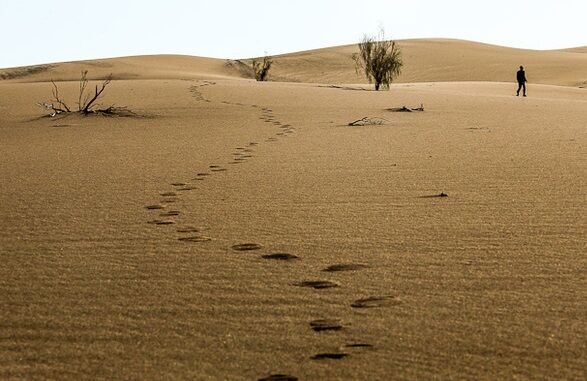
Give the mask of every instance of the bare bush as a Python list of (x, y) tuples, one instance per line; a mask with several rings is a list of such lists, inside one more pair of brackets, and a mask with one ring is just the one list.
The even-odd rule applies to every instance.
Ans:
[(358, 44), (359, 50), (359, 54), (353, 54), (353, 59), (355, 63), (356, 72), (363, 70), (366, 77), (370, 83), (375, 83), (375, 90), (379, 90), (382, 86), (388, 89), (394, 78), (400, 74), (403, 65), (400, 48), (395, 41), (385, 39), (385, 34), (382, 28), (376, 36), (371, 36), (365, 35), (362, 41)]
[(252, 65), (256, 81), (266, 81), (268, 77), (269, 71), (273, 63), (272, 58), (273, 57), (265, 56), (261, 62), (256, 59), (253, 60)]
[(105, 78), (100, 85), (95, 85), (93, 91), (88, 89), (89, 80), (87, 76), (88, 70), (82, 70), (79, 82), (79, 91), (77, 105), (77, 110), (72, 110), (60, 95), (58, 86), (52, 79), (51, 82), (53, 86), (52, 93), (53, 97), (49, 101), (38, 103), (38, 105), (49, 111), (51, 116), (55, 116), (59, 114), (68, 113), (78, 113), (83, 115), (87, 115), (93, 113), (97, 114), (127, 116), (136, 115), (125, 107), (118, 107), (113, 105), (105, 108), (98, 108), (98, 100), (100, 100), (106, 88), (112, 82), (112, 74)]
[(424, 107), (422, 103), (420, 106), (421, 107), (417, 107), (411, 108), (406, 106), (391, 108), (387, 109), (388, 111), (397, 112), (422, 112), (424, 111)]
[(348, 126), (361, 126), (380, 125), (384, 125), (388, 120), (384, 118), (378, 117), (364, 117), (362, 118), (352, 122), (348, 123)]

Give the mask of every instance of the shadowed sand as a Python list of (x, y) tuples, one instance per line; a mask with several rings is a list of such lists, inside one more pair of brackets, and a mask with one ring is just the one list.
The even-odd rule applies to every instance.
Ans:
[[(218, 380), (483, 379), (582, 379), (587, 365), (585, 254), (587, 167), (587, 92), (574, 86), (587, 79), (584, 51), (521, 51), (457, 41), (406, 41), (406, 81), (452, 81), (394, 84), (389, 92), (353, 91), (327, 86), (340, 80), (346, 88), (367, 88), (340, 66), (324, 76), (322, 83), (259, 83), (238, 78), (219, 60), (166, 56), (138, 57), (57, 65), (0, 83), (0, 252), (0, 319), (3, 339), (0, 348), (0, 379), (203, 379)], [(104, 101), (129, 107), (149, 118), (36, 118), (41, 114), (34, 104), (50, 95), (51, 85), (36, 80), (76, 78), (82, 66), (99, 75), (112, 71), (119, 74)], [(294, 80), (319, 81), (319, 76), (347, 47), (291, 55), (275, 65), (277, 75)], [(528, 68), (528, 98), (515, 98), (515, 84), (506, 82), (520, 63)], [(345, 124), (365, 116), (386, 118), (386, 125), (350, 127)], [(391, 113), (386, 109), (424, 103), (425, 113)], [(452, 70), (457, 50), (478, 64)], [(504, 52), (503, 66), (480, 67), (494, 52)], [(75, 97), (77, 82), (60, 82), (64, 96)], [(545, 62), (532, 71), (530, 62)]]

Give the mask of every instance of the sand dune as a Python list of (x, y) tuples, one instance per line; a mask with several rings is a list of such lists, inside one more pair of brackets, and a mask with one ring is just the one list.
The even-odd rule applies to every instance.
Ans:
[[(398, 40), (403, 50), (405, 68), (401, 76), (396, 81), (400, 83), (415, 82), (480, 81), (507, 82), (515, 81), (515, 70), (520, 65), (526, 65), (530, 83), (572, 86), (584, 86), (587, 82), (587, 48), (582, 47), (574, 49), (543, 51), (515, 49), (459, 40), (437, 39)], [(20, 81), (76, 80), (81, 70), (87, 69), (94, 78), (100, 78), (112, 73), (116, 79), (189, 79), (243, 77), (237, 66), (226, 60), (174, 55), (159, 55), (108, 59), (35, 66), (27, 76), (27, 68), (5, 69), (0, 70), (0, 77), (9, 78), (15, 76)], [(276, 56), (274, 68), (271, 74), (274, 80), (298, 82), (327, 83), (365, 83), (364, 77), (356, 74), (351, 56), (357, 51), (356, 44)], [(243, 60), (244, 63), (250, 64), (250, 60)]]
[[(23, 77), (0, 81), (0, 323), (0, 379), (77, 379), (316, 380), (513, 379), (582, 380), (587, 366), (586, 300), (587, 162), (587, 91), (572, 87), (582, 81), (583, 53), (517, 51), (471, 43), (440, 41), (406, 41), (406, 81), (450, 81), (394, 84), (389, 92), (355, 91), (324, 86), (335, 82), (360, 82), (343, 62), (351, 48), (335, 48), (280, 57), (275, 71), (282, 77), (323, 83), (253, 82), (227, 69), (224, 61), (174, 56), (139, 57), (54, 65), (49, 69), (23, 69)], [(83, 67), (100, 76), (113, 71), (115, 77), (103, 102), (129, 106), (143, 118), (79, 117), (43, 118), (35, 103), (51, 93), (47, 79), (75, 80)], [(481, 83), (479, 64), (450, 67), (460, 59), (441, 56), (447, 46), (470, 47), (467, 62), (484, 62), (496, 52), (507, 53)], [(539, 73), (554, 84), (530, 84), (528, 98), (515, 97), (513, 83), (503, 83), (519, 62), (527, 64), (530, 78)], [(385, 124), (349, 128), (347, 124), (366, 115), (384, 120)], [(76, 100), (77, 82), (60, 82), (63, 97)], [(387, 109), (424, 103), (424, 113), (395, 113)], [(543, 71), (530, 70), (532, 62), (543, 62)]]
[[(527, 69), (530, 83), (576, 86), (583, 85), (587, 82), (587, 55), (582, 48), (571, 50), (539, 51), (508, 48), (459, 40), (435, 39), (398, 40), (403, 52), (405, 67), (397, 82), (437, 82), (472, 81), (511, 82), (516, 80), (514, 76), (517, 66), (524, 65)], [(349, 58), (356, 50), (356, 45), (344, 46), (285, 55), (276, 59), (275, 75), (294, 81), (311, 82), (357, 83), (363, 81), (363, 77), (357, 76)]]
[(110, 74), (116, 79), (120, 80), (137, 79), (188, 79), (217, 78), (235, 76), (235, 72), (225, 66), (226, 60), (199, 57), (176, 55), (154, 55), (150, 56), (139, 56), (59, 63), (40, 65), (29, 68), (20, 68), (0, 69), (0, 78), (11, 79), (21, 82), (38, 82), (54, 80), (59, 81), (73, 81), (78, 80), (82, 70), (89, 70), (90, 78), (97, 79), (103, 78)]

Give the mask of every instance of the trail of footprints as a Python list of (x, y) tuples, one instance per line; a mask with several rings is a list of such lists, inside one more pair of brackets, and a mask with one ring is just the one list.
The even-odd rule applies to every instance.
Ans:
[[(172, 226), (177, 225), (177, 218), (181, 216), (181, 210), (172, 206), (179, 201), (183, 193), (196, 190), (203, 185), (206, 178), (229, 170), (230, 166), (241, 164), (254, 157), (255, 148), (259, 146), (259, 142), (249, 142), (243, 146), (234, 148), (230, 159), (225, 166), (211, 163), (205, 171), (196, 172), (193, 178), (187, 181), (178, 181), (170, 184), (172, 189), (159, 193), (159, 203), (147, 205), (144, 207), (156, 216), (146, 223), (156, 226)], [(226, 101), (220, 103), (240, 107), (250, 107), (259, 109), (261, 113), (260, 120), (269, 125), (278, 129), (274, 136), (268, 137), (265, 141), (269, 144), (296, 132), (293, 127), (278, 120), (270, 108)], [(340, 360), (351, 355), (353, 351), (373, 348), (372, 344), (361, 342), (349, 342), (338, 346), (336, 350), (312, 354), (309, 358), (316, 361)], [(400, 299), (395, 296), (385, 295), (376, 295), (355, 300), (348, 304), (348, 308), (363, 309), (390, 307), (401, 303)], [(324, 335), (324, 339), (332, 339), (331, 333), (343, 331), (347, 328), (341, 320), (336, 318), (317, 318), (307, 323), (309, 328), (317, 334)], [(205, 235), (206, 229), (199, 227), (187, 225), (175, 227), (178, 241), (188, 243), (203, 243), (211, 241), (212, 237)], [(325, 279), (306, 279), (292, 284), (292, 286), (311, 289), (317, 292), (326, 292), (330, 289), (341, 287), (340, 283)], [(367, 268), (365, 264), (349, 263), (340, 263), (328, 266), (320, 271), (325, 274), (330, 274), (347, 271), (359, 271)], [(269, 262), (295, 262), (302, 259), (296, 255), (282, 252), (275, 252), (260, 256)], [(213, 102), (202, 93), (201, 88), (216, 84), (210, 81), (200, 81), (197, 85), (191, 86), (190, 91), (196, 101), (209, 103)], [(255, 243), (242, 243), (232, 246), (232, 250), (238, 252), (255, 252), (262, 249), (262, 245)], [(298, 377), (282, 374), (273, 374), (259, 379), (261, 381), (296, 381)]]
[[(252, 141), (240, 147), (236, 147), (231, 154), (231, 158), (225, 165), (211, 164), (203, 171), (195, 172), (193, 177), (189, 180), (179, 181), (170, 184), (171, 189), (160, 193), (159, 203), (144, 206), (156, 216), (147, 223), (156, 226), (164, 226), (177, 225), (178, 219), (181, 215), (181, 211), (172, 206), (181, 199), (183, 193), (197, 190), (204, 184), (204, 180), (208, 177), (228, 171), (231, 165), (241, 164), (253, 158), (255, 150), (260, 143)], [(277, 128), (277, 132), (265, 142), (273, 142), (294, 132), (294, 128), (290, 125), (281, 123), (275, 116), (272, 109), (255, 105), (248, 105), (237, 102), (222, 101), (221, 103), (237, 107), (251, 107), (260, 110), (260, 119), (266, 123)], [(177, 240), (187, 243), (200, 243), (212, 241), (212, 237), (203, 234), (205, 229), (188, 225), (176, 227)], [(203, 93), (202, 88), (215, 85), (214, 81), (199, 81), (196, 85), (192, 85), (189, 89), (194, 99), (199, 102), (212, 103)]]
[[(329, 361), (340, 360), (350, 356), (357, 351), (370, 350), (374, 348), (372, 344), (359, 341), (354, 342), (348, 342), (338, 345), (337, 349), (332, 351), (316, 353), (308, 357), (312, 360), (319, 361)], [(333, 336), (338, 332), (343, 331), (348, 328), (341, 319), (329, 317), (327, 318), (318, 318), (308, 322), (309, 329), (323, 336), (325, 340), (333, 340)], [(375, 295), (357, 299), (349, 303), (347, 307), (355, 309), (365, 309), (391, 307), (400, 304), (401, 300), (397, 296), (387, 295)], [(295, 287), (304, 287), (319, 290), (316, 292), (328, 292), (323, 290), (339, 287), (341, 287), (341, 283), (326, 279), (317, 279), (313, 280), (305, 280), (291, 284)], [(320, 272), (324, 274), (331, 274), (340, 272), (359, 271), (369, 268), (367, 265), (356, 263), (338, 263), (325, 267)], [(278, 253), (265, 254), (260, 257), (269, 261), (287, 261), (294, 262), (302, 259), (295, 255), (289, 253), (277, 252)], [(262, 249), (261, 245), (254, 243), (245, 243), (232, 246), (232, 250), (240, 252), (258, 250)], [(281, 374), (273, 374), (258, 380), (297, 380), (297, 377)]]

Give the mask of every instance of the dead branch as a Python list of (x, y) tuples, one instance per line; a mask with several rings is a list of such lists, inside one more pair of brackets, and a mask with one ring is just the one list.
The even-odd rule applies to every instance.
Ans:
[(422, 103), (419, 108), (410, 108), (405, 106), (396, 108), (389, 108), (388, 111), (397, 112), (422, 112), (424, 111), (424, 107)]
[(55, 104), (44, 102), (38, 102), (37, 105), (42, 108), (47, 110), (50, 111), (50, 116), (52, 117), (56, 116), (56, 115), (66, 111), (59, 108), (54, 105)]
[(98, 109), (91, 111), (92, 113), (106, 116), (129, 117), (141, 117), (136, 113), (130, 110), (126, 107), (119, 107), (113, 105), (103, 109)]
[[(112, 73), (100, 85), (96, 85), (93, 93), (87, 90), (89, 82), (87, 74), (88, 70), (82, 70), (79, 82), (78, 107), (77, 112), (84, 115), (92, 114), (108, 116), (131, 117), (139, 117), (139, 115), (130, 110), (125, 107), (120, 107), (112, 105), (101, 109), (97, 102), (101, 97), (106, 88), (112, 82)], [(53, 87), (52, 92), (53, 98), (46, 102), (39, 102), (37, 105), (49, 111), (51, 117), (61, 114), (72, 114), (73, 112), (61, 97), (59, 93), (59, 89), (55, 82), (51, 80)]]
[(94, 95), (89, 101), (85, 102), (84, 102), (83, 106), (82, 108), (81, 106), (79, 111), (85, 114), (89, 113), (91, 110), (91, 106), (98, 100), (105, 89), (110, 83), (112, 79), (112, 75), (109, 75), (102, 83), (100, 89), (99, 89), (97, 84), (95, 87), (95, 91)]
[(386, 121), (389, 121), (387, 119), (378, 117), (364, 117), (348, 124), (348, 126), (358, 126), (377, 125), (384, 125)]
[(87, 103), (89, 96), (86, 96), (86, 97), (82, 103), (82, 97), (83, 97), (88, 83), (87, 76), (88, 71), (86, 70), (82, 70), (79, 83), (79, 87), (78, 106), (78, 110), (82, 110), (82, 105)]
[(53, 86), (52, 95), (53, 93), (53, 98), (51, 102), (52, 103), (56, 103), (61, 107), (54, 107), (53, 105), (52, 109), (58, 113), (63, 112), (72, 112), (69, 108), (65, 103), (60, 97), (58, 88), (54, 81), (51, 78), (51, 82)]

